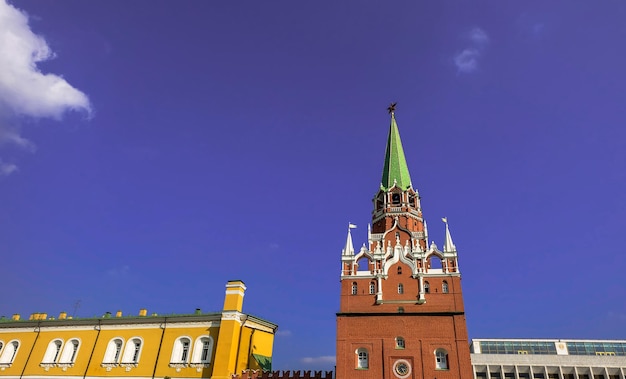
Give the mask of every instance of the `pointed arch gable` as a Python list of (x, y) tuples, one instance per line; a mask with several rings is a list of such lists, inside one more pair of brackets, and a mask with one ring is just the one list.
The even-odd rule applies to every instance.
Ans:
[[(400, 263), (406, 265), (409, 269), (405, 272), (412, 274), (416, 272), (416, 267), (415, 261), (411, 259), (403, 254), (395, 254), (392, 258), (385, 261), (383, 268), (383, 274), (388, 276), (392, 267), (396, 266)], [(404, 269), (402, 272), (405, 273)]]

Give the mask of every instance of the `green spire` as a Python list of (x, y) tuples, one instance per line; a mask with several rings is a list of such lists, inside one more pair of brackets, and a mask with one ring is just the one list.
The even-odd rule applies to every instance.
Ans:
[(386, 190), (393, 187), (394, 183), (403, 190), (405, 190), (411, 186), (411, 180), (402, 145), (398, 129), (393, 110), (390, 106), (391, 122), (386, 149), (381, 186), (381, 189)]

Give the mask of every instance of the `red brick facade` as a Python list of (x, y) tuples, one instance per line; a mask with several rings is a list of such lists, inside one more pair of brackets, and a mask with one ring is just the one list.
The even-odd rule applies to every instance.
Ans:
[(342, 257), (340, 308), (337, 318), (337, 352), (336, 379), (409, 379), (473, 379), (456, 248), (452, 242), (446, 221), (445, 242), (441, 250), (433, 243), (429, 245), (427, 228), (423, 219), (419, 195), (411, 185), (393, 113), (388, 144), (383, 179), (383, 184), (374, 199), (372, 230), (368, 233), (369, 245), (358, 252), (354, 251), (350, 232)]

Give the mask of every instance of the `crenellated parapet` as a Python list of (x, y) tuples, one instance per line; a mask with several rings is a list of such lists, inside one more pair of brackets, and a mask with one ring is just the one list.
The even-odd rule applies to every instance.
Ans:
[(293, 371), (293, 373), (289, 370), (283, 371), (264, 372), (260, 370), (246, 370), (240, 375), (233, 375), (231, 379), (333, 379), (333, 371), (314, 371), (313, 373), (310, 371)]

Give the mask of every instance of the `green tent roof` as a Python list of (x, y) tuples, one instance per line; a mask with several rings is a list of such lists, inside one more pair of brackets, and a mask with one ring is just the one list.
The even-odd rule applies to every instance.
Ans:
[(268, 357), (263, 355), (257, 354), (252, 354), (254, 358), (257, 362), (263, 371), (271, 371), (272, 361), (272, 357)]
[(397, 125), (394, 114), (391, 112), (391, 120), (389, 133), (387, 143), (381, 185), (382, 190), (386, 190), (394, 186), (394, 183), (403, 190), (405, 190), (411, 186), (411, 180), (402, 145)]

